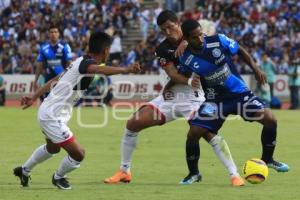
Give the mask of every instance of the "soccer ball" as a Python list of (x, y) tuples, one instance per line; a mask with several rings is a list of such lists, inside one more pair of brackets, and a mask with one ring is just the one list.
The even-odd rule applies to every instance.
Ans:
[(244, 163), (243, 172), (244, 178), (249, 182), (253, 184), (259, 184), (263, 182), (268, 176), (268, 168), (265, 162), (259, 159), (253, 158), (254, 159), (247, 160), (245, 164)]

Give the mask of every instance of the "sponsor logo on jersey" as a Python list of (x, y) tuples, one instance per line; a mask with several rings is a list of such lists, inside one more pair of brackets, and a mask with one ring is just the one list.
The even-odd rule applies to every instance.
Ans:
[(223, 53), (222, 56), (215, 61), (216, 66), (217, 65), (221, 63), (225, 58), (225, 55)]
[(64, 55), (61, 53), (56, 53), (56, 55), (55, 53), (56, 57), (62, 57)]
[(212, 42), (214, 43), (209, 43), (205, 46), (208, 48), (213, 48), (221, 46), (220, 45), (220, 43), (218, 42)]
[(223, 65), (225, 66), (219, 68), (215, 71), (208, 75), (204, 77), (209, 87), (210, 86), (224, 85), (224, 84), (231, 73), (227, 64)]
[(188, 57), (185, 62), (185, 65), (189, 65), (192, 60), (194, 56), (192, 55), (188, 56)]
[(61, 65), (61, 60), (59, 59), (55, 59), (51, 60), (47, 60), (48, 65), (50, 66), (54, 66)]

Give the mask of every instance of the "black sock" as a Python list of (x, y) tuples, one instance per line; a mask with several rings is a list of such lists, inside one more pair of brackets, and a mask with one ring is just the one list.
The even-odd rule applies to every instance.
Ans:
[(273, 159), (273, 155), (275, 148), (276, 144), (277, 128), (277, 124), (272, 125), (274, 126), (270, 126), (268, 127), (264, 126), (262, 132), (261, 136), (262, 148), (263, 152), (262, 153), (262, 160), (266, 162), (267, 163), (271, 162)]
[(188, 137), (186, 141), (186, 160), (190, 174), (198, 174), (199, 172), (198, 165), (198, 161), (200, 157), (200, 150), (199, 141)]

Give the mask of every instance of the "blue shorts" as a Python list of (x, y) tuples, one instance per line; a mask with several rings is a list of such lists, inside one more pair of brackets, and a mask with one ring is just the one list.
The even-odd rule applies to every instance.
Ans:
[(251, 92), (247, 92), (239, 94), (235, 94), (230, 98), (222, 100), (208, 100), (203, 103), (193, 118), (189, 121), (190, 125), (193, 125), (205, 128), (209, 130), (214, 133), (218, 133), (218, 131), (222, 126), (227, 117), (231, 114), (235, 115), (239, 115), (246, 121), (254, 121), (258, 120), (254, 116), (257, 112), (265, 108), (265, 103)]

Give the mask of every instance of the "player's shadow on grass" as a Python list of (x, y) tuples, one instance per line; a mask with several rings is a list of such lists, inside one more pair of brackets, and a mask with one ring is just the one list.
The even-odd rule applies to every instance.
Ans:
[[(233, 187), (229, 184), (225, 183), (206, 183), (204, 182), (194, 183), (190, 185), (180, 185), (179, 183), (173, 182), (167, 182), (163, 183), (155, 182), (143, 182), (137, 181), (135, 182), (128, 183), (110, 184), (106, 184), (102, 182), (100, 183), (101, 185), (114, 186), (123, 186), (130, 187), (131, 185), (135, 187), (143, 187), (147, 186), (154, 187), (160, 186), (165, 187), (200, 187), (204, 186), (220, 188), (229, 187), (227, 188), (231, 188)], [(80, 183), (83, 185), (84, 185), (84, 183)], [(99, 184), (98, 182), (97, 184)]]
[(28, 187), (22, 187), (17, 181), (15, 182), (0, 182), (0, 185), (1, 191), (11, 191), (11, 193), (18, 190), (22, 190), (26, 191), (37, 190), (56, 190), (57, 188), (50, 183), (34, 182), (36, 183), (32, 184)]
[[(136, 186), (140, 185), (144, 187), (145, 186), (162, 186), (179, 187), (195, 187), (210, 186), (223, 188), (226, 187), (233, 187), (229, 184), (224, 183), (203, 183), (205, 182), (194, 183), (190, 185), (182, 185), (178, 183), (173, 183), (175, 182), (166, 183), (150, 182), (137, 182), (133, 184)], [(132, 184), (134, 183), (129, 183)]]

